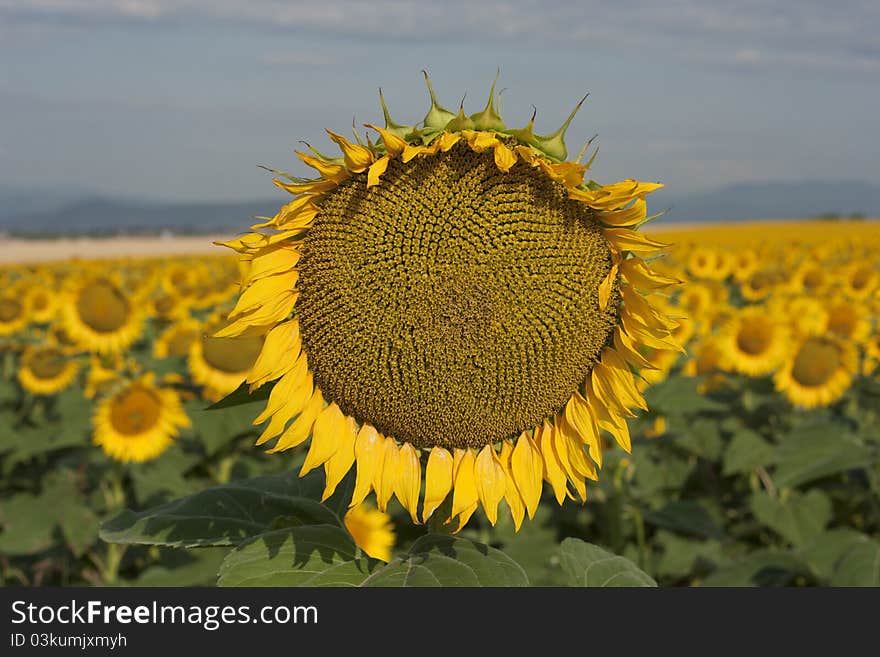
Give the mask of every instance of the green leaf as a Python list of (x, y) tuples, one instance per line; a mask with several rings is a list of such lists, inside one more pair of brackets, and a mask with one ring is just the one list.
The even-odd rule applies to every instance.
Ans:
[(337, 526), (325, 525), (310, 525), (270, 532), (253, 537), (228, 554), (221, 565), (218, 584), (222, 586), (358, 586), (364, 581), (375, 562), (358, 556), (358, 550), (347, 532)]
[(788, 585), (799, 575), (809, 575), (809, 569), (797, 556), (789, 552), (774, 550), (756, 550), (730, 566), (719, 570), (706, 577), (700, 584), (707, 587), (727, 587)]
[(824, 422), (800, 427), (788, 435), (777, 449), (776, 459), (777, 467), (774, 476), (774, 481), (778, 487), (793, 487), (847, 470), (867, 467), (879, 460), (877, 450), (863, 444), (843, 424), (830, 422)]
[(717, 421), (713, 420), (700, 418), (692, 422), (685, 423), (683, 427), (675, 429), (675, 444), (698, 456), (714, 461), (720, 458), (723, 445)]
[(252, 393), (249, 392), (249, 384), (243, 383), (235, 390), (222, 399), (207, 407), (205, 410), (215, 410), (229, 408), (242, 405), (260, 402), (267, 400), (275, 382), (269, 382), (256, 390)]
[(750, 508), (759, 521), (776, 532), (793, 545), (798, 547), (806, 545), (809, 540), (824, 530), (832, 516), (832, 505), (826, 494), (814, 488), (805, 494), (794, 492), (784, 498), (775, 498), (764, 492), (754, 493), (750, 500)]
[(662, 530), (657, 533), (656, 539), (659, 544), (663, 546), (663, 553), (657, 565), (657, 575), (680, 578), (692, 574), (695, 569), (700, 562), (705, 562), (707, 566), (727, 565), (728, 561), (723, 552), (721, 544), (718, 540), (702, 541), (682, 538), (674, 534)]
[(528, 574), (532, 586), (560, 586), (565, 584), (565, 577), (560, 567), (557, 552), (557, 530), (550, 508), (546, 505), (539, 505), (534, 517), (524, 523), (517, 532), (508, 512), (499, 513), (498, 521), (491, 531), (491, 538), (485, 541), (501, 550), (520, 565)]
[(234, 482), (202, 491), (190, 496), (138, 513), (127, 510), (102, 525), (100, 536), (108, 542), (150, 544), (183, 547), (236, 545), (248, 538), (282, 526), (317, 524), (340, 524), (339, 518), (327, 507), (309, 497), (316, 496), (315, 479), (301, 480), (293, 472)]
[(652, 412), (671, 416), (709, 411), (722, 411), (727, 409), (726, 405), (712, 399), (698, 392), (697, 387), (701, 381), (697, 378), (674, 376), (663, 382), (650, 387), (644, 395), (648, 406)]
[(395, 559), (384, 567), (379, 569), (363, 582), (364, 586), (396, 587), (402, 586), (487, 587), (521, 587), (529, 585), (528, 576), (521, 566), (500, 550), (462, 538), (445, 535), (428, 534), (415, 541), (407, 555)]
[(880, 586), (880, 544), (876, 540), (857, 544), (844, 554), (835, 569), (830, 582), (832, 586), (860, 587), (865, 586), (876, 587)]
[(658, 527), (703, 538), (720, 536), (721, 530), (706, 508), (694, 500), (676, 500), (668, 503), (659, 510), (650, 510), (644, 513), (644, 520)]
[(156, 496), (165, 494), (173, 497), (182, 496), (194, 491), (194, 482), (185, 478), (185, 473), (198, 462), (199, 457), (195, 455), (186, 453), (179, 444), (175, 444), (163, 453), (160, 458), (143, 463), (136, 463), (128, 466), (136, 498), (143, 505)]
[(747, 429), (742, 429), (733, 436), (724, 454), (722, 474), (727, 475), (750, 473), (759, 467), (766, 467), (774, 462), (774, 447), (758, 434)]
[(849, 528), (844, 527), (829, 530), (813, 537), (801, 551), (802, 557), (826, 584), (830, 580), (837, 564), (841, 557), (857, 544), (868, 542), (870, 539), (864, 534)]
[(19, 494), (5, 499), (0, 507), (0, 525), (2, 529), (0, 536), (0, 553), (8, 555), (17, 555), (36, 554), (49, 548), (54, 542), (53, 531), (57, 523), (53, 515), (46, 513), (46, 501), (40, 497), (27, 494)]
[(212, 586), (216, 584), (218, 572), (224, 559), (229, 552), (229, 548), (202, 548), (186, 550), (170, 548), (165, 549), (164, 560), (162, 564), (151, 566), (144, 570), (135, 581), (128, 581), (120, 584), (126, 586), (151, 587), (173, 587)]
[(570, 586), (587, 587), (657, 587), (656, 582), (629, 560), (611, 553), (599, 547), (574, 538), (566, 538), (559, 547), (562, 567), (566, 574)]
[(60, 516), (59, 522), (64, 539), (73, 554), (78, 557), (82, 556), (98, 538), (99, 522), (99, 517), (81, 502), (68, 505), (65, 510)]
[(212, 456), (235, 438), (246, 433), (258, 433), (252, 422), (257, 412), (249, 413), (247, 409), (226, 407), (213, 410), (200, 408), (199, 403), (187, 404), (187, 412), (192, 422), (194, 431), (199, 436), (207, 454)]

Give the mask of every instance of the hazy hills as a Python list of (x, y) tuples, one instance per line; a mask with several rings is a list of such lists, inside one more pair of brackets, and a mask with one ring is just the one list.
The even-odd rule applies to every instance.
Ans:
[[(179, 233), (198, 233), (246, 230), (256, 216), (274, 214), (286, 198), (236, 202), (164, 203), (77, 197), (73, 189), (63, 196), (48, 198), (0, 187), (0, 230), (15, 234), (46, 235), (153, 233), (168, 230)], [(764, 218), (804, 218), (832, 214), (847, 216), (857, 214), (873, 217), (880, 216), (880, 185), (851, 181), (842, 182), (739, 183), (701, 194), (676, 199), (667, 188), (652, 195), (651, 210), (669, 209), (663, 222), (737, 221)]]

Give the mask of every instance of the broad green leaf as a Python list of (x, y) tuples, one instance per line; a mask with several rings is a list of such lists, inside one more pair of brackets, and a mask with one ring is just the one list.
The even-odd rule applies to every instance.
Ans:
[(663, 546), (663, 553), (658, 562), (656, 571), (658, 575), (680, 578), (692, 574), (697, 565), (703, 561), (707, 567), (725, 566), (730, 561), (725, 556), (720, 542), (716, 540), (708, 540), (704, 541), (682, 538), (674, 534), (662, 530), (657, 533), (656, 539), (659, 544)]
[(650, 387), (644, 395), (649, 408), (656, 413), (671, 416), (709, 411), (722, 411), (727, 409), (726, 405), (712, 399), (698, 392), (699, 379), (680, 376), (674, 376), (663, 382)]
[(214, 586), (217, 580), (219, 569), (224, 559), (229, 552), (229, 548), (202, 548), (185, 550), (172, 548), (167, 548), (163, 551), (176, 553), (170, 559), (166, 553), (164, 563), (151, 566), (144, 570), (136, 580), (121, 583), (125, 586), (152, 587), (169, 587)]
[(260, 411), (255, 406), (252, 413), (246, 408), (239, 408), (225, 407), (214, 410), (201, 408), (199, 404), (187, 404), (187, 412), (193, 424), (193, 431), (199, 436), (200, 440), (209, 456), (214, 454), (235, 438), (246, 433), (257, 433), (252, 421)]
[(52, 514), (46, 514), (47, 504), (43, 498), (28, 494), (20, 494), (6, 498), (0, 506), (0, 554), (11, 555), (36, 554), (49, 548), (54, 543), (53, 532), (57, 524), (56, 519)]
[(599, 547), (574, 538), (566, 538), (559, 547), (561, 565), (567, 576), (569, 585), (581, 587), (657, 587), (656, 582), (633, 563), (623, 557), (615, 555)]
[(309, 525), (270, 532), (253, 537), (228, 554), (221, 565), (218, 582), (219, 586), (358, 586), (365, 580), (375, 563), (358, 555), (358, 550), (347, 532), (338, 526), (324, 525)]
[(142, 505), (152, 501), (161, 501), (153, 498), (161, 495), (177, 497), (191, 493), (194, 489), (194, 482), (185, 478), (185, 473), (199, 461), (199, 456), (184, 451), (179, 444), (175, 444), (163, 453), (160, 458), (143, 463), (130, 464), (128, 468), (137, 500)]
[[(682, 457), (667, 450), (635, 449), (631, 458), (635, 465), (635, 482), (642, 497), (648, 499), (664, 491), (677, 491), (684, 483), (693, 469), (693, 465), (685, 461)], [(654, 445), (644, 445), (645, 449)], [(655, 455), (651, 451), (660, 453)]]
[(236, 545), (247, 538), (284, 526), (316, 524), (340, 524), (338, 516), (313, 498), (316, 494), (314, 477), (303, 481), (291, 473), (238, 481), (205, 490), (184, 498), (138, 513), (127, 510), (102, 525), (101, 537), (109, 542), (151, 544), (183, 547)]
[(759, 467), (766, 467), (774, 462), (774, 447), (755, 432), (743, 428), (733, 436), (724, 454), (722, 474), (727, 475), (750, 473)]
[(696, 419), (695, 421), (684, 423), (682, 427), (675, 429), (675, 444), (696, 455), (712, 461), (717, 460), (721, 455), (723, 445), (717, 421), (706, 419)]
[(868, 542), (870, 539), (864, 534), (849, 528), (844, 527), (829, 530), (813, 537), (801, 551), (802, 558), (816, 573), (827, 584), (831, 577), (837, 564), (841, 557), (857, 544)]
[(74, 503), (67, 505), (64, 512), (60, 514), (59, 523), (65, 542), (76, 557), (82, 556), (88, 549), (98, 539), (99, 519), (85, 503), (84, 500), (79, 500)]
[(832, 505), (826, 494), (814, 488), (805, 494), (794, 492), (784, 498), (774, 498), (765, 492), (754, 493), (750, 500), (750, 506), (753, 513), (760, 522), (776, 532), (793, 545), (798, 547), (806, 545), (808, 541), (824, 530), (832, 516)]
[(780, 487), (793, 487), (850, 469), (866, 467), (878, 461), (879, 454), (877, 449), (863, 444), (841, 423), (824, 422), (818, 424), (803, 426), (789, 434), (777, 449), (776, 458), (777, 466), (774, 476), (774, 482)]
[(863, 586), (876, 587), (880, 586), (880, 542), (870, 541), (854, 545), (849, 551), (845, 553), (837, 564), (830, 582), (832, 586), (844, 586), (848, 587)]
[(380, 587), (418, 586), (469, 587), (520, 587), (529, 585), (528, 576), (521, 566), (500, 550), (462, 538), (444, 535), (429, 534), (416, 540), (407, 555), (395, 559), (387, 565), (379, 569), (363, 582), (363, 586)]
[(676, 500), (668, 503), (658, 510), (650, 510), (644, 513), (645, 521), (659, 527), (704, 538), (720, 536), (721, 532), (720, 528), (707, 509), (695, 500)]
[(38, 427), (29, 427), (8, 431), (8, 444), (12, 449), (8, 457), (7, 466), (25, 462), (39, 455), (48, 453), (62, 449), (81, 446), (86, 448), (90, 444), (84, 430), (78, 431), (70, 429), (61, 431), (55, 422)]
[(799, 575), (804, 576), (809, 574), (809, 568), (795, 555), (789, 552), (773, 550), (757, 550), (750, 553), (730, 566), (722, 568), (708, 576), (700, 582), (700, 586), (713, 587), (775, 586), (784, 586), (792, 583)]
[(558, 529), (554, 523), (552, 514), (548, 505), (539, 505), (534, 518), (524, 522), (517, 533), (510, 515), (506, 510), (500, 512), (496, 525), (492, 528), (490, 538), (485, 540), (501, 550), (520, 565), (528, 574), (532, 586), (559, 586), (565, 584), (565, 576), (560, 567), (557, 552), (558, 541), (557, 536)]

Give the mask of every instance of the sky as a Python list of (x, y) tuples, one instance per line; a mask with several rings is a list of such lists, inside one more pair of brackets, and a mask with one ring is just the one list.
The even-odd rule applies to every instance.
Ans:
[(274, 199), (270, 177), (257, 164), (305, 175), (293, 152), (304, 139), (320, 150), (333, 151), (323, 128), (350, 134), (350, 124), (382, 121), (377, 89), (381, 86), (395, 121), (408, 124), (422, 120), (429, 106), (422, 70), (428, 70), (443, 104), (455, 110), (464, 96), (466, 113), (482, 110), (497, 69), (506, 124), (523, 126), (536, 107), (536, 132), (554, 132), (585, 92), (591, 94), (567, 134), (571, 154), (596, 133), (600, 151), (591, 176), (602, 183), (624, 178), (661, 181), (676, 198), (737, 182), (823, 180), (880, 181), (880, 2), (809, 0), (704, 1), (488, 1), (323, 0), (319, 2), (203, 0), (0, 0), (0, 190), (68, 190), (116, 198), (171, 201)]

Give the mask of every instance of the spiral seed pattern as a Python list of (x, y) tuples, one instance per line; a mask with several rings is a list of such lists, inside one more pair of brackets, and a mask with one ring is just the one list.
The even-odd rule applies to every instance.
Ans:
[(611, 267), (610, 246), (586, 207), (568, 199), (564, 188), (525, 163), (517, 163), (507, 174), (496, 169), (491, 151), (480, 154), (461, 143), (448, 152), (403, 163), (393, 159), (378, 185), (366, 189), (366, 174), (354, 176), (325, 197), (302, 246), (297, 311), (304, 346), (317, 386), (348, 415), (372, 424), (381, 432), (420, 447), (479, 447), (530, 430), (561, 409), (591, 370), (619, 317), (617, 286), (605, 311), (599, 310), (598, 289)]

